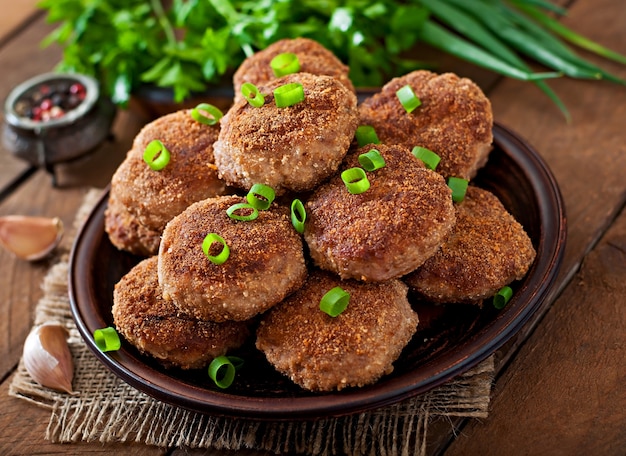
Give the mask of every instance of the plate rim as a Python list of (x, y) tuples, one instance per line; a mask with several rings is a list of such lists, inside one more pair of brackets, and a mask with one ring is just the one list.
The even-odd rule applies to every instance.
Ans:
[[(548, 263), (543, 269), (543, 273), (526, 306), (507, 306), (507, 311), (498, 313), (492, 321), (462, 344), (451, 361), (442, 362), (437, 357), (426, 362), (421, 367), (435, 370), (428, 378), (416, 381), (412, 371), (385, 380), (384, 394), (377, 394), (376, 384), (368, 387), (301, 397), (269, 397), (261, 398), (229, 394), (178, 381), (173, 383), (178, 387), (172, 389), (172, 377), (145, 365), (133, 365), (133, 370), (124, 364), (135, 356), (125, 356), (124, 351), (103, 353), (97, 347), (91, 336), (94, 329), (93, 320), (105, 324), (105, 319), (90, 317), (91, 327), (87, 322), (80, 302), (86, 298), (84, 289), (77, 289), (76, 284), (81, 279), (77, 266), (84, 252), (80, 250), (81, 241), (90, 231), (96, 230), (95, 218), (104, 218), (102, 207), (107, 201), (109, 186), (104, 191), (78, 231), (70, 252), (68, 275), (68, 287), (71, 314), (81, 336), (92, 353), (112, 372), (133, 387), (161, 401), (197, 412), (221, 416), (267, 420), (295, 420), (347, 415), (393, 404), (425, 392), (474, 367), (500, 348), (517, 333), (536, 311), (549, 295), (552, 283), (558, 273), (565, 249), (567, 226), (564, 202), (557, 182), (547, 164), (534, 148), (509, 128), (494, 121), (494, 142), (517, 163), (524, 162), (524, 169), (533, 170), (532, 176), (525, 172), (536, 194), (543, 190), (549, 204), (540, 204), (540, 231), (537, 246), (537, 258), (547, 255)], [(499, 330), (485, 341), (484, 333), (498, 323)], [(538, 265), (535, 261), (528, 274)]]

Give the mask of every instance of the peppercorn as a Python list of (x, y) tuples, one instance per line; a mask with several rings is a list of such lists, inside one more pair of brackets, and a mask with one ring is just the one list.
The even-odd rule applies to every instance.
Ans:
[(59, 81), (55, 83), (46, 83), (33, 87), (18, 98), (13, 107), (17, 115), (31, 120), (44, 122), (55, 119), (60, 119), (68, 112), (76, 108), (82, 103), (86, 96), (86, 89), (84, 85), (78, 82), (63, 81)]

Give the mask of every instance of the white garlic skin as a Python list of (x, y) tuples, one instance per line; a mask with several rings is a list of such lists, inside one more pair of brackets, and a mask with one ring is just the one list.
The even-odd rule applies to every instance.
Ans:
[(47, 322), (33, 328), (25, 341), (23, 355), (24, 366), (33, 379), (38, 383), (48, 388), (63, 392), (72, 393), (72, 383), (74, 368), (72, 356), (67, 342), (68, 332), (59, 322)]
[(52, 218), (15, 215), (0, 216), (0, 245), (17, 257), (29, 261), (36, 261), (43, 258), (47, 255), (58, 245), (62, 238), (64, 230), (62, 221), (57, 217)]

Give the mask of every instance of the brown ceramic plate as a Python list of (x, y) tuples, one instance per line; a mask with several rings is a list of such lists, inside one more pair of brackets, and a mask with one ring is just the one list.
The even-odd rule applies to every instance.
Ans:
[(104, 194), (78, 234), (71, 255), (69, 282), (72, 313), (81, 334), (92, 351), (111, 371), (136, 388), (160, 400), (202, 413), (261, 419), (306, 419), (347, 414), (387, 405), (426, 391), (465, 371), (485, 359), (514, 335), (549, 295), (564, 249), (566, 232), (563, 202), (556, 182), (543, 160), (530, 146), (508, 129), (496, 124), (494, 128), (495, 147), (485, 168), (481, 170), (475, 181), (480, 186), (494, 192), (527, 230), (537, 250), (537, 258), (526, 278), (513, 284), (515, 295), (503, 310), (498, 311), (486, 304), (481, 311), (476, 306), (444, 305), (433, 309), (415, 304), (420, 315), (420, 326), (417, 333), (395, 364), (395, 371), (371, 386), (344, 390), (336, 393), (314, 394), (303, 390), (275, 371), (253, 347), (253, 341), (238, 353), (247, 361), (233, 385), (226, 390), (220, 390), (211, 384), (205, 371), (166, 370), (150, 358), (141, 354), (125, 340), (118, 352), (101, 353), (93, 343), (92, 334), (95, 329), (112, 325), (111, 307), (114, 284), (140, 259), (114, 249), (104, 231), (103, 223), (108, 193)]

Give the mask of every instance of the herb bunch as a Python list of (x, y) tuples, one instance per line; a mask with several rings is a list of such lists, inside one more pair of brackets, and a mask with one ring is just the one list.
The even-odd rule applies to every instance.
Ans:
[[(531, 81), (547, 94), (566, 113), (566, 109), (545, 82), (547, 78), (564, 76), (589, 79), (605, 79), (622, 84), (626, 82), (579, 56), (572, 48), (581, 47), (626, 65), (626, 57), (606, 49), (563, 26), (555, 17), (566, 14), (565, 10), (545, 0), (379, 0), (374, 2), (361, 0), (112, 0), (43, 0), (37, 5), (48, 12), (47, 21), (60, 24), (44, 41), (43, 45), (60, 44), (64, 51), (59, 70), (95, 75), (116, 104), (125, 105), (138, 86), (146, 83), (171, 89), (177, 102), (229, 76), (247, 56), (282, 38), (307, 37), (316, 40), (331, 50), (350, 67), (351, 77), (356, 86), (379, 86), (391, 77), (433, 65), (407, 58), (407, 51), (422, 43), (508, 77)], [(550, 71), (536, 74), (529, 68), (528, 59), (540, 63)]]

